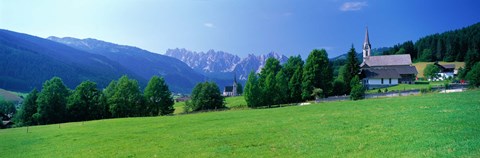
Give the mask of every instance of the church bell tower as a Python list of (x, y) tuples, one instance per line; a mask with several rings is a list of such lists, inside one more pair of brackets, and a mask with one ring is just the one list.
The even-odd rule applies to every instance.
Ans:
[(365, 63), (365, 61), (371, 54), (371, 45), (369, 40), (368, 27), (366, 28), (365, 39), (363, 45), (363, 60)]
[(237, 85), (236, 76), (236, 72), (234, 75), (234, 81), (232, 91), (233, 92), (232, 96), (237, 96)]

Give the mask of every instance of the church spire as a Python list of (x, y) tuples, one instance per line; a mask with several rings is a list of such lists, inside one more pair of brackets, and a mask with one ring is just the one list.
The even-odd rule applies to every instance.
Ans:
[(366, 27), (365, 38), (363, 46), (363, 61), (367, 60), (365, 59), (368, 58), (371, 54), (371, 45), (369, 40), (368, 27)]
[(236, 75), (236, 71), (234, 74), (234, 82), (232, 88), (232, 94), (233, 92), (232, 96), (237, 96), (237, 86)]

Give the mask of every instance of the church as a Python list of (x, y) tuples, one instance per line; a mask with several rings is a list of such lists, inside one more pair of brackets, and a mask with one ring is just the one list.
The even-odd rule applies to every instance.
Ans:
[(236, 96), (238, 95), (237, 91), (237, 87), (238, 85), (236, 79), (236, 75), (234, 75), (234, 81), (232, 86), (226, 86), (225, 85), (224, 90), (222, 95), (226, 97), (229, 96)]
[(407, 84), (413, 84), (416, 77), (418, 73), (416, 69), (412, 64), (410, 54), (390, 55), (371, 56), (371, 45), (369, 39), (368, 27), (366, 30), (364, 43), (363, 46), (363, 61), (360, 65), (360, 76), (362, 79), (362, 83), (367, 89), (371, 89), (387, 87), (397, 85), (400, 83)]

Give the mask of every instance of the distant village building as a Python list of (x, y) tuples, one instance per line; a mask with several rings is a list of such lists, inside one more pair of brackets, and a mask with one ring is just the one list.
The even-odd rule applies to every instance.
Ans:
[(226, 86), (224, 87), (223, 96), (236, 96), (238, 95), (237, 91), (237, 87), (236, 74), (234, 76), (234, 81), (232, 86)]
[(361, 70), (362, 84), (366, 86), (369, 89), (386, 87), (396, 85), (400, 83), (410, 84), (414, 83), (414, 80), (418, 72), (412, 64), (411, 58), (409, 54), (391, 55), (371, 56), (371, 45), (369, 40), (368, 27), (366, 30), (365, 38), (363, 46), (363, 61), (360, 65)]
[[(437, 62), (435, 62), (434, 65), (438, 67), (440, 71), (440, 72), (436, 74), (438, 74), (437, 78), (433, 79), (435, 81), (443, 80), (447, 79), (452, 78), (456, 75), (455, 64), (450, 64), (442, 65)], [(430, 78), (429, 80), (431, 80)]]

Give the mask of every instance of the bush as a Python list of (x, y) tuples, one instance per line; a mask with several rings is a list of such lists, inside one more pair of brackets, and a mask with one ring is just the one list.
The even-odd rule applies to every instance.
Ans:
[(427, 89), (428, 88), (421, 88), (420, 91), (420, 93), (424, 94), (428, 92)]
[(415, 81), (415, 84), (429, 84), (429, 82), (427, 81)]
[(479, 87), (480, 85), (480, 62), (477, 62), (467, 74), (467, 76), (466, 77), (469, 82), (470, 86), (473, 87)]
[(431, 79), (433, 80), (438, 78), (439, 77), (438, 72), (439, 74), (440, 70), (437, 66), (432, 64), (428, 64), (424, 69), (424, 75), (427, 79)]
[(192, 109), (191, 108), (192, 111), (209, 110), (226, 108), (225, 105), (223, 96), (221, 96), (220, 91), (217, 85), (213, 82), (207, 82), (203, 83), (200, 83), (195, 86), (192, 92), (191, 102), (191, 106), (189, 105)]
[(350, 99), (353, 100), (357, 100), (364, 99), (365, 97), (365, 90), (363, 86), (359, 84), (354, 86), (353, 85), (350, 95)]
[(378, 89), (377, 93), (382, 93), (381, 89)]
[(365, 95), (365, 90), (363, 86), (363, 85), (360, 84), (359, 78), (360, 77), (356, 76), (352, 79), (351, 84), (353, 85), (352, 88), (350, 95), (350, 99), (353, 100), (357, 100), (364, 99)]

